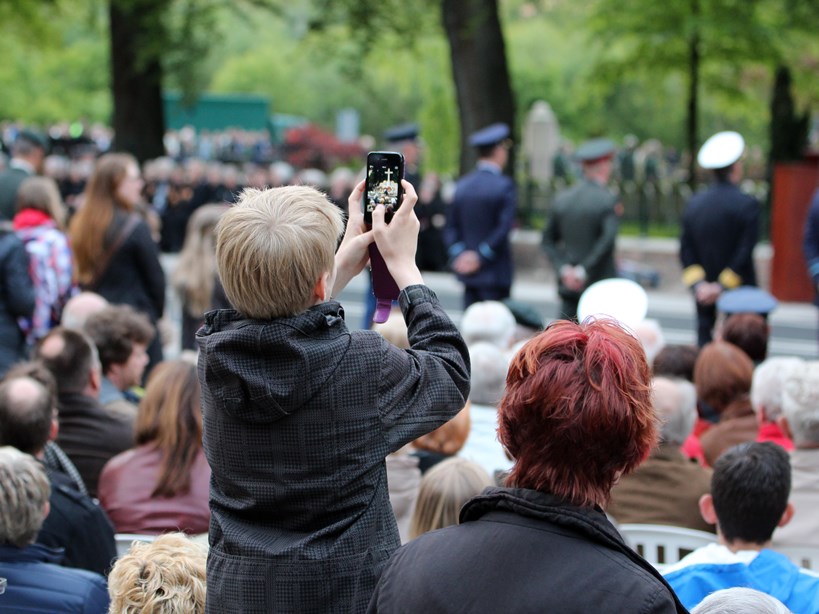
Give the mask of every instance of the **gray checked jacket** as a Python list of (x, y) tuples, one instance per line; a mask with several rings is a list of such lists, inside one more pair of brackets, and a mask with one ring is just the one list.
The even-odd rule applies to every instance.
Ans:
[(432, 291), (420, 284), (401, 291), (399, 303), (409, 328), (410, 350), (398, 350), (373, 331), (348, 331), (340, 305), (330, 300), (295, 316), (266, 321), (250, 320), (231, 310), (210, 311), (197, 336), (200, 347), (199, 375), (202, 386), (205, 453), (212, 469), (210, 496), (211, 513), (207, 612), (364, 612), (381, 570), (401, 543), (388, 497), (385, 456), (450, 419), (462, 408), (469, 393), (470, 370), (467, 347)]

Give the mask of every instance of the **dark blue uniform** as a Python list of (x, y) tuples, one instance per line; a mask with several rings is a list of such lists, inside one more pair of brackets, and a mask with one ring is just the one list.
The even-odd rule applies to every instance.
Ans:
[[(727, 181), (716, 181), (707, 190), (697, 193), (690, 199), (683, 216), (682, 234), (680, 241), (680, 258), (683, 269), (683, 281), (692, 289), (700, 282), (718, 282), (727, 290), (743, 285), (757, 285), (753, 257), (753, 250), (758, 238), (759, 203), (754, 198), (740, 191), (738, 187)], [(716, 305), (702, 305), (697, 303), (698, 327), (698, 342), (700, 346), (710, 341), (716, 315)]]
[(515, 221), (517, 206), (516, 188), (512, 179), (502, 174), (498, 167), (490, 163), (480, 162), (476, 170), (460, 179), (457, 184), (455, 195), (449, 210), (445, 235), (450, 261), (466, 250), (473, 250), (479, 253), (481, 265), (479, 270), (473, 274), (456, 276), (465, 286), (464, 309), (474, 302), (485, 300), (500, 300), (509, 296), (513, 278), (513, 259), (509, 235)]

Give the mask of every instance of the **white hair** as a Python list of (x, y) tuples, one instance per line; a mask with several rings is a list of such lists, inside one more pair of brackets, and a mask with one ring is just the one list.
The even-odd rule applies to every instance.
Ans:
[(470, 400), (476, 404), (496, 406), (503, 395), (508, 367), (508, 359), (502, 350), (495, 345), (487, 342), (478, 342), (469, 347), (471, 367), (471, 385)]
[(460, 322), (461, 333), (468, 346), (478, 342), (488, 342), (504, 350), (508, 348), (516, 329), (516, 322), (514, 316), (507, 306), (498, 301), (484, 301), (471, 304), (464, 312)]
[(751, 391), (751, 400), (754, 411), (759, 415), (763, 410), (767, 422), (774, 422), (782, 415), (783, 389), (786, 380), (800, 369), (805, 361), (795, 357), (775, 357), (766, 359), (755, 368), (753, 375)]
[(798, 447), (813, 444), (819, 444), (819, 361), (805, 362), (799, 369), (792, 372), (784, 383), (782, 406), (783, 415), (787, 418), (792, 435), (794, 444)]
[(692, 431), (697, 418), (696, 407), (696, 390), (694, 385), (686, 380), (659, 376), (652, 381), (652, 400), (653, 406), (661, 422), (661, 438), (663, 442), (679, 446), (683, 444)]
[(666, 343), (662, 329), (659, 322), (656, 319), (646, 318), (634, 327), (634, 333), (642, 345), (646, 354), (648, 364), (652, 366), (655, 356), (665, 347)]
[(754, 589), (742, 587), (734, 587), (716, 591), (710, 594), (692, 610), (690, 614), (792, 614), (790, 610), (780, 601), (772, 596)]

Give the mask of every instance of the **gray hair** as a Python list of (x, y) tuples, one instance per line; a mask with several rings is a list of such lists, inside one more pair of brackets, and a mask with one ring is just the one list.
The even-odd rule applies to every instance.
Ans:
[(772, 596), (754, 589), (742, 587), (734, 587), (726, 589), (719, 590), (709, 595), (692, 610), (690, 614), (792, 614), (790, 610), (780, 601)]
[(469, 351), (472, 370), (470, 400), (474, 403), (496, 407), (504, 393), (506, 377), (508, 369), (508, 358), (496, 345), (486, 342), (479, 342), (469, 347)]
[(666, 345), (665, 337), (660, 324), (656, 319), (646, 318), (634, 327), (634, 331), (637, 337), (640, 341), (646, 354), (648, 364), (652, 365), (656, 356)]
[(782, 407), (783, 414), (787, 419), (793, 438), (794, 443), (798, 448), (807, 445), (819, 444), (819, 362), (813, 361), (805, 363), (801, 368), (792, 372), (784, 384)]
[(766, 359), (755, 368), (753, 375), (751, 391), (751, 400), (754, 411), (759, 415), (762, 410), (768, 422), (774, 422), (782, 415), (783, 389), (786, 380), (792, 375), (798, 372), (804, 363), (801, 359), (794, 357), (776, 357)]
[(683, 444), (692, 431), (697, 417), (696, 408), (696, 389), (692, 383), (682, 379), (674, 379), (666, 377), (655, 377), (652, 383), (652, 400), (654, 408), (661, 422), (661, 438), (663, 442), (679, 446)]
[(41, 464), (33, 457), (10, 446), (0, 447), (0, 543), (23, 548), (34, 542), (45, 518), (46, 506), (49, 500), (51, 490), (49, 480)]
[(502, 349), (507, 349), (516, 329), (516, 322), (514, 316), (507, 306), (498, 301), (484, 301), (471, 304), (464, 312), (460, 322), (461, 333), (468, 346), (478, 342), (489, 342)]

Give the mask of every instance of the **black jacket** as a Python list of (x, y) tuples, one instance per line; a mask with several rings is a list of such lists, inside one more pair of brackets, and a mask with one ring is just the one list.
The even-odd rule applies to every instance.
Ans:
[(116, 548), (113, 528), (106, 514), (99, 505), (73, 488), (71, 480), (66, 475), (54, 470), (48, 470), (51, 485), (50, 510), (37, 537), (37, 543), (52, 548), (62, 548), (64, 551), (61, 565), (83, 569), (106, 575), (116, 557)]
[(503, 613), (552, 612), (585, 614), (591, 612), (644, 613), (686, 612), (660, 574), (628, 547), (600, 509), (574, 506), (554, 496), (533, 490), (490, 488), (465, 504), (461, 511), (461, 524), (426, 534), (398, 549), (383, 573), (369, 606), (369, 612)]
[(24, 244), (11, 230), (5, 227), (0, 227), (0, 376), (6, 372), (14, 363), (25, 358), (25, 338), (17, 323), (18, 317), (31, 317), (35, 303), (35, 294), (29, 271), (29, 260)]

